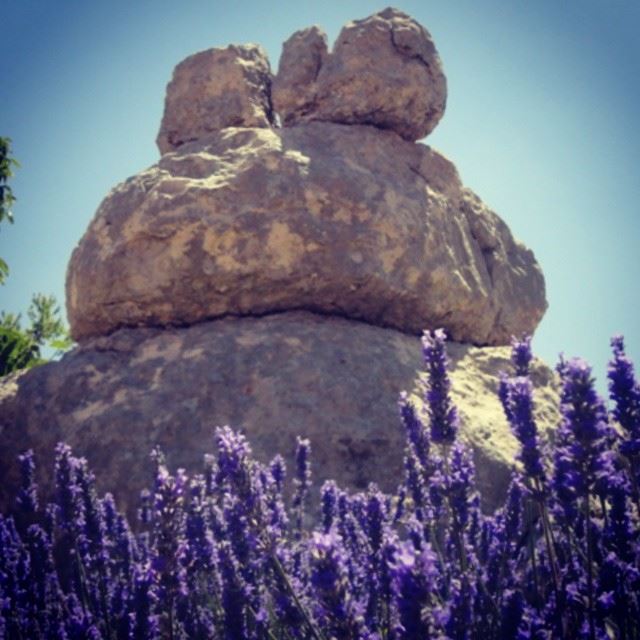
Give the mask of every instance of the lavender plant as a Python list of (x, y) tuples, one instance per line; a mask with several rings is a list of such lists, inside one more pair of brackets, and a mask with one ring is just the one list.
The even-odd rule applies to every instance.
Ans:
[(38, 498), (33, 451), (19, 457), (22, 483), (13, 513), (0, 516), (0, 639), (131, 640), (171, 639), (272, 640), (358, 640), (574, 638), (640, 640), (640, 389), (621, 337), (613, 339), (608, 375), (612, 410), (596, 394), (590, 368), (579, 359), (561, 362), (561, 416), (551, 457), (536, 424), (531, 345), (527, 336), (513, 342), (512, 371), (502, 374), (498, 393), (520, 450), (504, 506), (491, 515), (481, 512), (471, 449), (458, 438), (458, 416), (450, 396), (444, 332), (426, 332), (423, 343), (426, 369), (424, 407), (404, 393), (400, 399), (400, 418), (406, 435), (405, 476), (395, 495), (385, 495), (373, 484), (364, 492), (351, 494), (329, 481), (322, 486), (320, 505), (312, 512), (308, 504), (311, 475), (309, 441), (298, 440), (290, 503), (286, 498), (286, 467), (280, 455), (266, 466), (255, 459), (246, 437), (226, 427), (215, 430), (216, 455), (206, 455), (204, 473), (189, 478), (183, 469), (171, 472), (160, 450), (153, 453), (156, 471), (151, 488), (141, 494), (139, 523), (129, 524), (109, 494), (99, 497), (89, 466), (62, 443), (56, 448), (54, 501), (46, 505)]

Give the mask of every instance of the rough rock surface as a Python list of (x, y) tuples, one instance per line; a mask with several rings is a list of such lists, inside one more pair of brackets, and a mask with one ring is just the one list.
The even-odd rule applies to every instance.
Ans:
[(270, 95), (271, 73), (268, 58), (262, 48), (256, 45), (230, 46), (223, 48), (216, 48), (197, 53), (187, 58), (176, 67), (172, 79), (167, 88), (164, 113), (157, 141), (161, 153), (167, 153), (187, 142), (199, 139), (209, 133), (233, 126), (254, 127), (269, 127), (273, 120)]
[[(87, 342), (62, 359), (0, 382), (0, 503), (3, 507), (15, 492), (18, 471), (15, 455), (33, 446), (50, 487), (52, 451), (59, 439), (68, 442), (78, 454), (87, 457), (102, 490), (111, 490), (131, 514), (135, 509), (138, 491), (151, 480), (150, 450), (158, 443), (166, 452), (170, 466), (201, 470), (203, 453), (212, 451), (214, 426), (229, 424), (246, 432), (258, 458), (264, 461), (281, 452), (291, 465), (296, 434), (310, 437), (315, 487), (331, 476), (343, 485), (360, 490), (373, 480), (386, 490), (394, 490), (401, 478), (404, 435), (398, 418), (397, 401), (400, 390), (413, 388), (421, 361), (420, 338), (348, 320), (294, 312), (259, 318), (226, 319), (180, 329), (129, 329)], [(506, 424), (497, 397), (497, 372), (509, 369), (509, 347), (480, 348), (451, 344), (453, 394), (462, 414), (463, 437), (473, 445), (485, 506), (492, 508), (503, 497), (517, 445)], [(557, 423), (551, 370), (535, 362), (533, 373), (540, 422), (546, 428)]]
[(272, 88), (272, 98), (274, 109), (280, 117), (284, 126), (291, 125), (314, 109), (316, 100), (318, 74), (328, 55), (327, 35), (317, 26), (313, 26), (308, 28), (297, 31), (284, 43), (277, 74), (273, 79)]
[(325, 36), (316, 27), (298, 32), (285, 43), (273, 89), (273, 103), (285, 126), (307, 120), (319, 120), (350, 124), (367, 124), (394, 131), (409, 141), (415, 141), (429, 134), (439, 122), (445, 110), (447, 89), (439, 57), (430, 35), (419, 23), (400, 11), (390, 8), (364, 19), (348, 23), (341, 31), (331, 53), (327, 54)]
[(546, 308), (544, 279), (532, 252), (514, 240), (506, 225), (471, 192), (463, 188), (453, 164), (427, 146), (406, 142), (393, 133), (371, 127), (316, 122), (280, 129), (228, 128), (164, 156), (157, 165), (117, 186), (105, 199), (71, 259), (67, 280), (67, 305), (72, 334), (79, 342), (127, 326), (187, 325), (226, 315), (259, 315), (275, 311), (302, 309), (347, 317), (418, 334), (425, 328), (445, 327), (454, 340), (479, 344), (507, 344), (512, 335), (534, 331)]

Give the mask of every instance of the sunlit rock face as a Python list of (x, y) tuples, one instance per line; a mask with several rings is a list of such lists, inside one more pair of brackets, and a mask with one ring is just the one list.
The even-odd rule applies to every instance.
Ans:
[[(515, 240), (504, 222), (461, 182), (454, 165), (435, 150), (414, 141), (432, 131), (444, 112), (447, 85), (429, 32), (401, 12), (389, 9), (345, 26), (332, 50), (318, 27), (297, 32), (285, 45), (279, 71), (274, 79), (266, 56), (256, 44), (201, 51), (179, 64), (169, 85), (158, 142), (162, 155), (159, 163), (124, 182), (107, 195), (71, 258), (67, 278), (67, 306), (71, 332), (80, 345), (63, 359), (0, 382), (0, 501), (6, 502), (17, 481), (16, 454), (31, 446), (40, 457), (49, 489), (52, 448), (62, 439), (93, 465), (102, 490), (112, 490), (132, 514), (139, 490), (150, 481), (149, 451), (158, 443), (166, 452), (170, 465), (200, 470), (203, 452), (211, 451), (214, 426), (226, 424), (245, 430), (260, 460), (292, 452), (297, 434), (311, 438), (316, 486), (330, 476), (353, 490), (374, 482), (391, 492), (402, 479), (403, 435), (396, 406), (400, 390), (415, 390), (419, 398), (420, 332), (442, 326), (451, 338), (454, 396), (463, 419), (462, 436), (472, 445), (485, 507), (494, 508), (503, 494), (517, 450), (495, 395), (499, 370), (508, 370), (509, 337), (534, 331), (546, 308), (544, 279), (532, 252)], [(539, 363), (534, 372), (541, 429), (556, 424), (552, 373)]]
[(73, 335), (78, 341), (128, 326), (188, 325), (225, 315), (259, 315), (282, 310), (305, 309), (356, 319), (418, 335), (426, 327), (445, 327), (454, 340), (483, 344), (506, 344), (513, 334), (533, 332), (545, 309), (544, 280), (532, 252), (514, 240), (506, 225), (471, 192), (463, 188), (453, 164), (427, 146), (407, 142), (394, 133), (369, 126), (350, 126), (316, 122), (282, 129), (228, 128), (165, 155), (155, 166), (120, 185), (106, 198), (70, 261), (67, 286), (69, 318)]

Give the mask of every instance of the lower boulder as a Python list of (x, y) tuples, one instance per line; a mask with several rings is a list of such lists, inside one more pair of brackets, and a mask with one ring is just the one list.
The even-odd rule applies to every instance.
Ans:
[[(246, 433), (257, 457), (266, 462), (278, 452), (285, 456), (291, 470), (297, 434), (311, 439), (314, 484), (317, 491), (325, 479), (333, 478), (342, 486), (357, 490), (374, 481), (385, 491), (393, 491), (402, 479), (404, 435), (396, 407), (400, 390), (411, 390), (420, 396), (421, 345), (418, 337), (354, 321), (299, 311), (260, 317), (228, 318), (175, 329), (122, 329), (107, 337), (91, 339), (61, 359), (0, 381), (0, 508), (7, 509), (20, 479), (16, 455), (33, 447), (45, 493), (51, 492), (54, 445), (61, 440), (69, 444), (76, 454), (87, 458), (101, 490), (113, 492), (120, 507), (133, 516), (141, 489), (150, 485), (152, 469), (149, 453), (156, 444), (165, 452), (169, 465), (195, 472), (203, 469), (203, 453), (212, 452), (214, 427), (227, 424)], [(508, 347), (475, 347), (451, 342), (449, 349), (454, 400), (462, 418), (462, 435), (473, 447), (484, 508), (493, 509), (503, 498), (518, 446), (506, 423), (497, 397), (498, 371), (510, 371)], [(537, 361), (533, 368), (539, 426), (545, 431), (557, 423), (557, 400), (551, 369)]]

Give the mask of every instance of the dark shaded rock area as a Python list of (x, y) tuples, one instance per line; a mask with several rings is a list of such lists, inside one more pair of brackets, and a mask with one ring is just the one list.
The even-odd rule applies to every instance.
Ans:
[[(41, 482), (50, 490), (54, 447), (61, 439), (89, 461), (102, 491), (112, 491), (121, 506), (134, 516), (139, 490), (151, 484), (152, 468), (148, 453), (157, 444), (166, 452), (170, 467), (184, 467), (193, 472), (203, 470), (203, 453), (213, 451), (214, 427), (227, 424), (246, 432), (257, 458), (265, 462), (278, 453), (285, 455), (291, 472), (297, 434), (311, 438), (315, 492), (328, 477), (355, 491), (373, 481), (389, 492), (401, 481), (404, 436), (396, 407), (399, 391), (412, 389), (422, 360), (419, 338), (353, 321), (296, 311), (259, 318), (230, 318), (179, 329), (129, 329), (87, 342), (60, 360), (3, 380), (0, 389), (0, 506), (6, 507), (18, 484), (17, 454), (31, 447), (36, 451)], [(451, 347), (454, 399), (461, 405), (465, 439), (472, 444), (479, 467), (478, 476), (486, 506), (492, 508), (503, 495), (516, 448), (495, 397), (496, 371), (508, 367), (509, 348), (502, 347), (479, 349), (454, 343)], [(542, 419), (552, 423), (554, 397), (551, 371), (538, 363), (534, 372), (541, 391)]]

